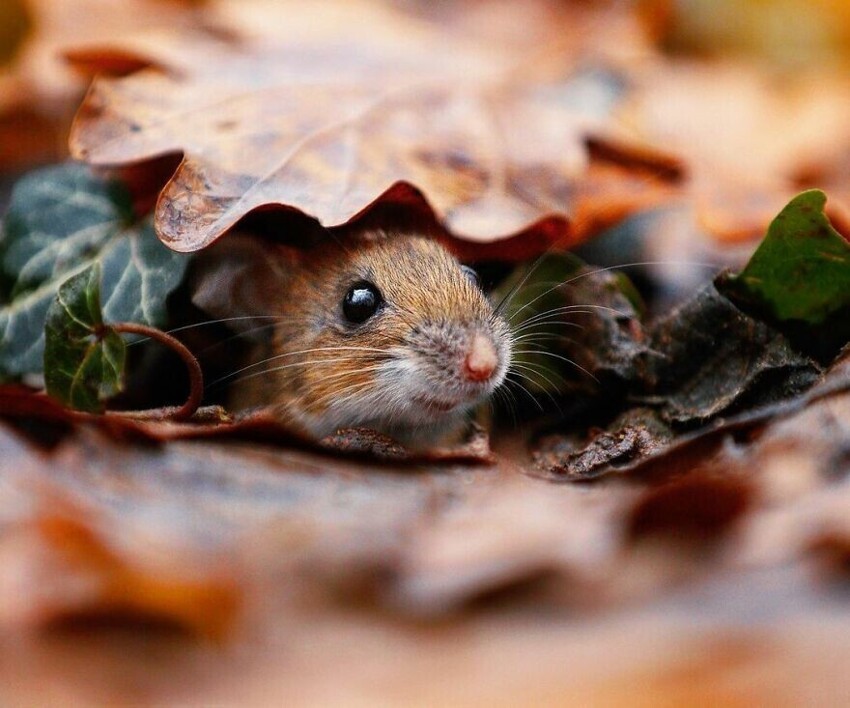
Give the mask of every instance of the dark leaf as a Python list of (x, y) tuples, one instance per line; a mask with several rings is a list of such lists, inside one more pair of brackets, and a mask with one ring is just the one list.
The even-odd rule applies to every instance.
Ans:
[[(730, 439), (747, 440), (757, 436), (760, 431), (773, 421), (794, 416), (826, 399), (846, 395), (850, 388), (850, 349), (846, 349), (836, 360), (821, 381), (807, 391), (793, 398), (777, 401), (725, 418), (720, 418), (701, 428), (676, 436), (667, 446), (660, 446), (645, 455), (623, 464), (592, 468), (582, 477), (566, 463), (582, 449), (576, 444), (570, 445), (566, 439), (550, 438), (536, 455), (538, 465), (546, 475), (558, 480), (571, 479), (589, 480), (615, 473), (648, 479), (668, 479), (711, 463), (724, 449), (724, 443)], [(834, 433), (826, 430), (823, 436), (835, 442)], [(840, 450), (846, 449), (846, 444), (842, 439)], [(813, 436), (808, 432), (808, 442), (812, 442)], [(837, 457), (842, 458), (844, 453), (839, 452)], [(847, 464), (840, 459), (838, 464)]]
[[(681, 442), (688, 452), (693, 448), (691, 437), (675, 434), (697, 428), (722, 415), (728, 416), (792, 399), (810, 388), (821, 377), (821, 370), (815, 362), (794, 350), (784, 336), (766, 324), (745, 314), (709, 285), (690, 300), (654, 325), (625, 373), (630, 374), (627, 392), (631, 399), (651, 406), (654, 412), (639, 408), (628, 411), (606, 426), (605, 431), (592, 433), (589, 441), (578, 442), (575, 435), (561, 437), (536, 451), (537, 466), (556, 479), (589, 480), (617, 471), (624, 472), (640, 466), (642, 461), (655, 459), (669, 445), (676, 450)], [(716, 427), (708, 426), (693, 434), (694, 440), (714, 444), (708, 439), (719, 431)], [(708, 448), (703, 447), (700, 454), (709, 455)]]
[(119, 392), (122, 387), (126, 347), (120, 335), (104, 325), (100, 305), (100, 266), (95, 264), (61, 284), (55, 299), (48, 309), (45, 327), (45, 347), (44, 366), (46, 387), (49, 394), (74, 409), (91, 412), (103, 411), (105, 401)]
[(318, 442), (294, 431), (278, 416), (264, 410), (251, 411), (235, 420), (217, 406), (201, 407), (189, 422), (179, 422), (169, 419), (167, 409), (130, 413), (111, 412), (108, 416), (94, 415), (60, 406), (55, 400), (26, 387), (13, 384), (0, 386), (0, 420), (5, 420), (39, 446), (50, 450), (67, 437), (84, 429), (94, 428), (115, 442), (155, 447), (174, 441), (187, 440), (207, 440), (211, 443), (247, 442), (282, 448), (298, 449), (329, 453), (337, 457), (360, 459), (383, 464), (455, 464), (490, 465), (496, 460), (489, 446), (489, 436), (481, 427), (472, 425), (465, 439), (454, 445), (423, 450), (411, 450), (383, 435), (364, 429), (345, 429)]
[(589, 442), (579, 444), (559, 436), (551, 437), (549, 447), (537, 450), (534, 456), (536, 465), (557, 480), (590, 480), (613, 469), (626, 467), (665, 448), (674, 437), (672, 432), (652, 410), (637, 408), (628, 411), (603, 431), (594, 431)]
[(651, 331), (652, 348), (663, 356), (654, 358), (647, 380), (651, 398), (659, 404), (663, 417), (674, 424), (688, 426), (699, 424), (715, 416), (787, 398), (808, 389), (818, 378), (821, 370), (811, 359), (796, 352), (785, 337), (764, 323), (747, 315), (708, 285), (690, 300), (657, 323)]

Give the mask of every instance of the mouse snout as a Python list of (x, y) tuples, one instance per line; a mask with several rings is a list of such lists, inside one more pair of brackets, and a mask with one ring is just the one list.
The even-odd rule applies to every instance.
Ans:
[(492, 377), (498, 367), (498, 357), (495, 347), (490, 338), (477, 333), (471, 340), (462, 367), (463, 375), (467, 380), (475, 382), (486, 382)]

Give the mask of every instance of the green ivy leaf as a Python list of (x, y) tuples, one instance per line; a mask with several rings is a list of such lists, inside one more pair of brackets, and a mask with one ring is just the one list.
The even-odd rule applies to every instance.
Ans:
[(48, 310), (45, 325), (44, 367), (46, 388), (49, 395), (75, 409), (91, 412), (102, 412), (106, 400), (121, 391), (126, 351), (126, 347), (121, 337), (112, 329), (104, 325), (100, 301), (100, 285), (101, 273), (99, 264), (95, 263), (62, 284)]
[(42, 372), (45, 316), (62, 282), (98, 263), (102, 273), (103, 316), (109, 321), (131, 321), (160, 327), (166, 324), (166, 297), (181, 283), (188, 260), (188, 256), (170, 251), (155, 236), (150, 219), (139, 222), (134, 217), (129, 194), (121, 184), (94, 176), (86, 166), (69, 163), (34, 172), (24, 177), (15, 187), (0, 239), (0, 379)]
[(826, 196), (821, 190), (809, 190), (795, 197), (772, 222), (764, 239), (742, 272), (738, 275), (728, 276), (718, 284), (722, 292), (735, 301), (767, 313), (773, 320), (802, 322), (818, 326), (850, 306), (850, 244), (833, 228), (824, 212)]

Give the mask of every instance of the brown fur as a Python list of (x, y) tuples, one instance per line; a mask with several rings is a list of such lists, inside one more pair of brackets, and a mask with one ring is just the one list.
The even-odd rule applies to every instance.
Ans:
[[(465, 276), (457, 260), (436, 242), (422, 237), (369, 233), (338, 243), (330, 240), (303, 252), (285, 248), (276, 264), (277, 277), (254, 283), (262, 288), (263, 314), (279, 314), (284, 317), (276, 327), (266, 355), (266, 373), (241, 390), (241, 405), (274, 405), (285, 419), (315, 434), (326, 434), (324, 419), (344, 401), (354, 413), (334, 412), (336, 424), (365, 424), (404, 438), (406, 427), (416, 427), (416, 411), (404, 410), (397, 414), (392, 399), (395, 392), (410, 405), (405, 379), (416, 379), (425, 392), (437, 391), (437, 400), (449, 398), (463, 402), (484, 394), (477, 388), (457, 379), (465, 347), (476, 332), (491, 337), (506, 367), (510, 348), (506, 325), (495, 316), (485, 294)], [(343, 315), (342, 302), (351, 285), (362, 280), (376, 284), (386, 302), (376, 315), (359, 325), (348, 323)], [(376, 367), (404, 361), (404, 373), (378, 376)], [(462, 410), (442, 423), (435, 412), (425, 425), (443, 428), (460, 421)], [(386, 411), (373, 398), (381, 395), (389, 401)]]

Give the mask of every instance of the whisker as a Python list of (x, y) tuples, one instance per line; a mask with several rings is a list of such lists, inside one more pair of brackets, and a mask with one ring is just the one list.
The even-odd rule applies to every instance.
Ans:
[[(601, 310), (611, 312), (622, 317), (632, 317), (629, 314), (608, 306), (589, 304), (574, 304), (550, 309), (536, 314), (522, 322), (520, 326), (522, 326), (553, 314), (572, 312), (579, 312), (582, 314), (594, 314), (583, 310), (583, 308), (588, 308), (596, 310)], [(509, 321), (513, 319), (512, 315)]]
[[(295, 318), (278, 315), (257, 315), (255, 316), (241, 316), (216, 319), (165, 330), (165, 333), (172, 334), (196, 328), (243, 320), (270, 319), (279, 321), (294, 320)], [(144, 337), (128, 343), (130, 346), (148, 341), (152, 338)]]
[(548, 351), (544, 349), (538, 350), (521, 350), (516, 353), (523, 353), (527, 354), (549, 356), (563, 361), (570, 364), (589, 376), (591, 378), (598, 384), (599, 380), (589, 371), (572, 360), (559, 354)]
[[(297, 366), (308, 366), (322, 364), (327, 364), (351, 361), (357, 361), (361, 359), (360, 357), (351, 356), (347, 357), (324, 359), (317, 359), (300, 362), (295, 362), (253, 373), (235, 380), (238, 381), (243, 381), (254, 377)], [(242, 368), (216, 380), (210, 383), (208, 388), (219, 384), (234, 377), (243, 372), (274, 360), (281, 357), (273, 357), (262, 361)]]
[[(511, 331), (514, 333), (520, 333), (536, 326), (543, 326), (547, 324), (561, 324), (578, 328), (585, 329), (585, 326), (578, 323), (571, 322), (568, 320), (559, 320), (557, 316), (552, 316), (554, 317), (542, 319), (532, 323), (524, 324)], [(575, 314), (592, 314), (589, 312), (575, 311)]]
[(519, 382), (510, 378), (510, 373), (514, 373), (522, 379), (527, 380), (536, 385), (533, 380), (519, 372), (510, 372), (506, 376), (506, 384), (513, 384), (517, 386), (519, 390), (526, 394), (539, 409), (544, 413), (544, 408), (533, 394), (529, 391)]
[[(335, 347), (323, 347), (307, 349), (291, 352), (287, 352), (267, 358), (244, 367), (232, 373), (237, 374), (250, 369), (265, 364), (269, 362), (288, 357), (327, 351), (333, 352), (342, 351), (354, 351), (372, 353), (379, 353), (383, 355), (387, 353), (386, 349), (366, 347), (341, 346)], [(350, 357), (355, 359), (358, 357)]]
[(555, 391), (558, 391), (558, 386), (547, 377), (544, 372), (547, 371), (558, 378), (563, 383), (567, 383), (566, 378), (560, 373), (550, 369), (545, 369), (542, 367), (533, 365), (532, 363), (526, 362), (518, 362), (517, 365), (526, 371), (530, 371), (539, 376), (550, 384)]
[(272, 324), (255, 327), (249, 329), (229, 336), (205, 347), (195, 353), (196, 357), (200, 359), (204, 355), (233, 341), (270, 328), (277, 326), (278, 323), (272, 323)]
[(548, 289), (518, 309), (514, 315), (515, 316), (538, 300), (559, 287), (573, 283), (582, 278), (601, 273), (628, 268), (656, 265), (688, 265), (709, 268), (715, 271), (718, 266), (699, 262), (667, 261), (642, 261), (593, 269), (570, 278)]
[[(525, 366), (521, 364), (516, 365), (527, 371), (529, 371), (542, 378), (554, 391), (558, 392), (558, 387), (544, 374), (540, 371), (530, 366)], [(546, 387), (541, 385), (537, 382), (533, 381), (530, 377), (525, 377), (531, 382), (538, 386), (543, 393), (547, 396), (560, 413), (563, 413), (562, 409), (550, 391)]]
[(518, 422), (513, 405), (511, 400), (508, 396), (509, 390), (506, 386), (498, 386), (493, 393), (493, 397), (488, 403), (492, 414), (495, 414), (498, 410), (496, 406), (497, 403), (503, 406), (510, 414), (513, 422), (513, 426), (517, 428)]
[[(560, 333), (534, 332), (528, 332), (518, 337), (511, 338), (512, 345), (524, 341), (527, 343), (547, 341), (560, 341), (564, 339), (564, 335)], [(563, 323), (566, 324), (573, 324), (571, 323)]]

